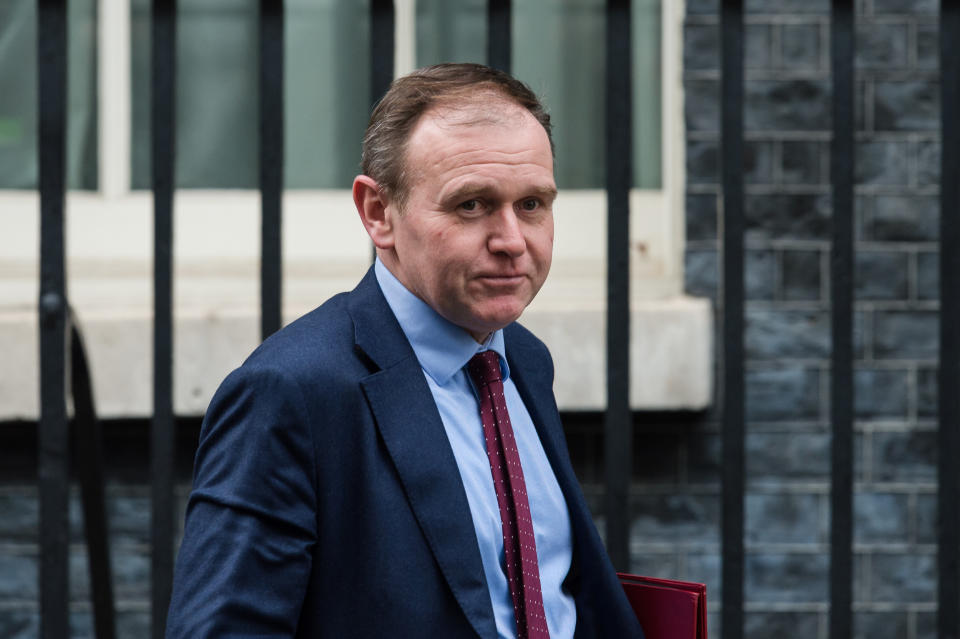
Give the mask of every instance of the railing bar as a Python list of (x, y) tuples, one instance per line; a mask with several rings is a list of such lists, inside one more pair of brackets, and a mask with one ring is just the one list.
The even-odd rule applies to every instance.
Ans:
[(854, 111), (855, 97), (853, 60), (855, 45), (853, 0), (833, 0), (831, 30), (831, 51), (833, 90), (833, 131), (831, 151), (831, 177), (833, 197), (831, 271), (832, 323), (831, 416), (832, 428), (830, 590), (830, 639), (847, 639), (852, 636), (852, 600), (853, 468), (854, 462), (853, 445), (854, 395), (853, 371), (854, 167)]
[(265, 339), (282, 326), (282, 204), (284, 155), (284, 0), (260, 0), (259, 38), (260, 50), (259, 63), (259, 148), (260, 152), (259, 171), (261, 198), (261, 338)]
[(938, 635), (940, 639), (957, 639), (960, 635), (960, 558), (960, 476), (956, 456), (960, 446), (960, 347), (960, 301), (957, 296), (960, 286), (960, 182), (960, 131), (956, 116), (960, 108), (960, 64), (955, 45), (960, 35), (960, 4), (955, 0), (942, 0), (941, 5), (940, 28), (941, 110), (941, 187), (940, 270), (940, 314), (938, 472), (939, 537), (938, 542)]
[(395, 12), (393, 0), (372, 0), (370, 7), (371, 31), (370, 64), (371, 110), (387, 91), (393, 78), (394, 68), (395, 26)]
[(511, 18), (511, 0), (488, 0), (487, 6), (488, 22), (487, 55), (488, 66), (510, 73), (512, 63)]
[(631, 89), (630, 0), (608, 0), (606, 7), (606, 181), (608, 207), (607, 228), (608, 261), (607, 272), (607, 404), (604, 427), (605, 455), (605, 506), (607, 550), (615, 567), (620, 570), (629, 570), (629, 487), (632, 469), (632, 424), (629, 397), (629, 320), (629, 194), (632, 176), (631, 147)]
[(172, 278), (173, 258), (172, 242), (173, 224), (173, 198), (175, 174), (175, 68), (176, 0), (153, 0), (151, 32), (152, 39), (151, 56), (152, 100), (151, 104), (152, 178), (154, 201), (154, 282), (153, 417), (151, 436), (152, 520), (151, 532), (152, 558), (151, 592), (152, 636), (156, 639), (163, 638), (172, 585), (174, 521), (173, 509), (173, 471), (175, 430), (172, 393), (173, 335), (172, 308), (173, 282)]
[(102, 438), (101, 426), (96, 414), (92, 385), (82, 336), (75, 317), (70, 316), (71, 388), (75, 415), (72, 440), (76, 467), (81, 489), (85, 536), (88, 553), (88, 561), (95, 633), (96, 639), (113, 639), (115, 635), (115, 618), (105, 494), (104, 489)]
[(721, 21), (722, 61), (721, 88), (721, 127), (723, 210), (723, 347), (722, 520), (722, 636), (726, 639), (741, 639), (743, 635), (744, 517), (745, 470), (744, 465), (745, 432), (744, 419), (744, 271), (743, 122), (743, 19), (742, 0), (723, 0)]
[[(376, 105), (388, 90), (394, 75), (395, 37), (395, 8), (393, 0), (371, 0), (370, 5), (370, 109), (371, 113)], [(371, 261), (376, 259), (376, 248), (371, 244)]]
[(67, 40), (65, 0), (39, 0), (37, 13), (38, 131), (40, 209), (40, 284), (39, 309), (40, 361), (40, 403), (38, 473), (40, 504), (40, 636), (46, 639), (58, 639), (69, 635), (69, 535), (68, 514), (69, 486), (69, 447), (66, 405), (66, 293), (64, 236), (66, 111), (66, 54)]

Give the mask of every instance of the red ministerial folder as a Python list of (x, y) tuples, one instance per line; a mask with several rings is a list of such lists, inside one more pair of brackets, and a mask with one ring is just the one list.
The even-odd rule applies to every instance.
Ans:
[(646, 639), (707, 639), (706, 588), (704, 584), (646, 577), (617, 573), (629, 601), (644, 631)]

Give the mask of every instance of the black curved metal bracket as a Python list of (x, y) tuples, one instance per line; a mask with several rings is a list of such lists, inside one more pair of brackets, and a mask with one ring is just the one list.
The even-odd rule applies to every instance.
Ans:
[(74, 409), (73, 426), (71, 430), (72, 455), (81, 490), (85, 539), (87, 547), (91, 594), (94, 617), (95, 634), (98, 639), (113, 639), (115, 635), (115, 615), (104, 485), (102, 439), (101, 426), (96, 414), (91, 379), (82, 335), (75, 315), (71, 309), (68, 316), (69, 328), (70, 388)]

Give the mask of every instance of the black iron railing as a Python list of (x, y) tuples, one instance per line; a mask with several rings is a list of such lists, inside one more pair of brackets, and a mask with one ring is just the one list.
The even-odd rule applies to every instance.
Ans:
[(261, 273), (260, 284), (261, 306), (261, 336), (264, 340), (282, 326), (282, 258), (281, 245), (284, 150), (284, 6), (283, 0), (261, 0), (259, 27), (259, 107), (259, 168), (262, 214), (261, 219)]
[(66, 399), (67, 316), (64, 237), (66, 106), (66, 0), (41, 0), (38, 4), (38, 32), (39, 182), (41, 217), (40, 250), (41, 254), (39, 299), (40, 373), (40, 404), (38, 469), (40, 504), (40, 590), (41, 630), (44, 639), (55, 639), (68, 636), (68, 550), (69, 438)]
[(608, 551), (615, 565), (624, 571), (629, 564), (629, 485), (631, 476), (632, 426), (629, 398), (629, 288), (629, 195), (632, 179), (630, 1), (626, 0), (607, 0), (606, 61), (606, 181), (608, 206), (607, 261), (607, 407), (604, 423), (604, 460), (606, 484), (605, 510)]
[(744, 190), (743, 161), (744, 37), (742, 0), (723, 0), (721, 20), (721, 144), (723, 151), (721, 163), (723, 198), (723, 243), (722, 384), (723, 409), (722, 460), (722, 507), (721, 530), (722, 564), (722, 636), (728, 639), (741, 639), (743, 626), (744, 516), (745, 468), (744, 463), (745, 436), (744, 309)]
[[(89, 385), (79, 332), (72, 339), (65, 283), (64, 228), (66, 73), (66, 0), (38, 0), (38, 59), (41, 238), (39, 320), (41, 358), (39, 444), (41, 635), (50, 639), (68, 636), (68, 542), (69, 434), (66, 403), (68, 356), (71, 351), (77, 424), (88, 423), (92, 448), (77, 449), (82, 477), (98, 637), (113, 636), (112, 600), (95, 415)], [(723, 217), (722, 374), (723, 421), (722, 488), (722, 633), (725, 639), (743, 637), (744, 531), (744, 189), (743, 166), (744, 40), (742, 0), (723, 0), (721, 7), (722, 74), (721, 105)], [(833, 197), (831, 422), (833, 427), (831, 501), (830, 638), (852, 637), (853, 357), (853, 295), (854, 77), (855, 26), (853, 0), (833, 0), (831, 36), (833, 91), (831, 174)], [(151, 133), (155, 229), (152, 460), (152, 636), (162, 637), (172, 581), (174, 526), (173, 466), (174, 462), (172, 272), (172, 232), (175, 153), (176, 0), (152, 0)], [(605, 419), (606, 523), (609, 552), (617, 568), (628, 568), (632, 422), (629, 401), (629, 192), (631, 185), (630, 0), (607, 0), (606, 115), (608, 218), (607, 410)], [(960, 63), (953, 49), (960, 33), (960, 2), (941, 0), (942, 181), (941, 186), (940, 285), (938, 621), (940, 639), (960, 637), (960, 534), (960, 481), (955, 456), (960, 444), (960, 311), (960, 131), (954, 115), (960, 111)], [(262, 203), (261, 333), (265, 337), (281, 326), (281, 242), (283, 153), (283, 0), (260, 0), (260, 184)], [(390, 0), (371, 0), (371, 104), (384, 93), (393, 74), (394, 6)], [(511, 2), (488, 1), (488, 63), (505, 70), (511, 66)]]
[(938, 505), (939, 521), (938, 548), (938, 634), (941, 639), (960, 637), (960, 514), (960, 476), (956, 456), (960, 446), (960, 298), (960, 184), (960, 132), (956, 115), (960, 110), (960, 61), (955, 48), (960, 34), (960, 4), (955, 0), (942, 0), (940, 20), (941, 145), (940, 313)]
[(173, 479), (175, 432), (173, 408), (173, 329), (172, 301), (173, 297), (173, 197), (175, 182), (175, 116), (176, 26), (177, 0), (154, 0), (152, 7), (151, 42), (151, 128), (152, 185), (154, 198), (154, 306), (153, 361), (153, 417), (151, 431), (151, 576), (152, 634), (157, 639), (163, 636), (166, 612), (170, 599), (174, 558), (174, 509)]
[(854, 264), (854, 109), (855, 101), (854, 78), (854, 8), (852, 0), (834, 0), (831, 33), (831, 52), (833, 87), (833, 129), (830, 161), (832, 190), (833, 214), (831, 274), (832, 350), (830, 399), (832, 428), (830, 592), (831, 609), (829, 635), (831, 639), (853, 637), (852, 609), (853, 593), (853, 533), (854, 409), (853, 352)]

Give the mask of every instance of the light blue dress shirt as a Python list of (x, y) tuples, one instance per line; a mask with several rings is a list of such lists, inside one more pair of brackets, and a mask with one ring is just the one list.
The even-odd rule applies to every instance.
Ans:
[(576, 622), (575, 601), (561, 586), (570, 569), (572, 558), (572, 536), (567, 506), (529, 414), (510, 376), (502, 330), (495, 331), (481, 346), (464, 330), (449, 322), (411, 292), (377, 258), (374, 271), (381, 289), (418, 359), (438, 409), (460, 471), (471, 513), (495, 616), (499, 637), (516, 638), (516, 625), (505, 570), (500, 513), (485, 446), (476, 393), (464, 367), (473, 355), (483, 350), (493, 350), (499, 355), (507, 405), (521, 460), (533, 521), (544, 606), (551, 638), (572, 637)]

